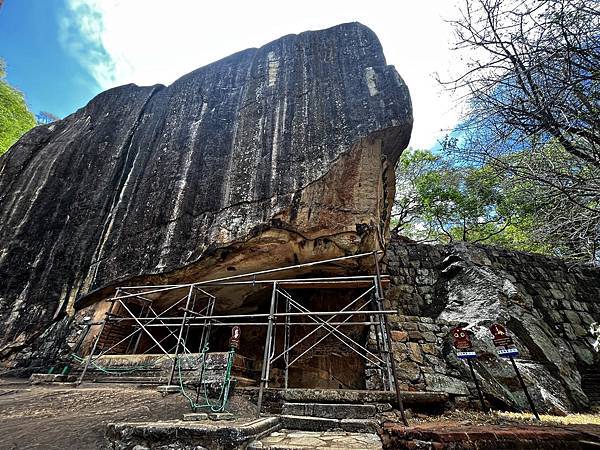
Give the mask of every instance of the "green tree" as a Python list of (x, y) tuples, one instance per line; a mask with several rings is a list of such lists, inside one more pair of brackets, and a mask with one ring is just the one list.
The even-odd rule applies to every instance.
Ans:
[(559, 143), (554, 142), (533, 150), (515, 153), (488, 164), (498, 173), (503, 174), (503, 184), (509, 187), (523, 216), (527, 215), (530, 235), (528, 239), (545, 253), (565, 258), (598, 264), (600, 260), (600, 169), (565, 150)]
[[(402, 155), (396, 173), (398, 186), (393, 213), (392, 231), (414, 240), (446, 243), (460, 241), (492, 244), (512, 249), (541, 253), (570, 259), (596, 262), (600, 261), (600, 218), (597, 192), (600, 188), (600, 171), (584, 163), (557, 144), (544, 146), (544, 152), (516, 152), (492, 163), (481, 165), (468, 164), (463, 160), (453, 158), (453, 154), (437, 155), (423, 151), (412, 151)], [(533, 172), (542, 174), (543, 180), (522, 177), (514, 168), (526, 166)], [(567, 186), (571, 200), (566, 202), (564, 190)], [(563, 175), (549, 181), (548, 173)], [(545, 167), (552, 164), (552, 171)]]
[(476, 242), (488, 241), (494, 236), (501, 233), (511, 224), (514, 211), (493, 172), (488, 167), (463, 167), (447, 158), (424, 151), (414, 151), (402, 156), (397, 171), (398, 187), (393, 215), (395, 232), (422, 241), (433, 241), (450, 242), (458, 240)]
[(402, 154), (396, 169), (396, 194), (393, 206), (390, 225), (393, 233), (397, 235), (404, 235), (422, 241), (432, 240), (422, 219), (423, 205), (422, 198), (416, 187), (417, 183), (424, 175), (433, 171), (440, 162), (441, 158), (428, 151), (408, 149)]
[(36, 125), (35, 117), (29, 110), (24, 99), (23, 94), (8, 84), (5, 80), (5, 63), (0, 59), (0, 156), (4, 153), (26, 132)]
[(456, 35), (455, 56), (466, 64), (462, 70), (444, 84), (466, 100), (468, 108), (462, 122), (444, 144), (444, 154), (471, 166), (489, 168), (501, 182), (505, 198), (513, 197), (520, 222), (516, 227), (513, 219), (504, 231), (490, 238), (508, 246), (529, 246), (532, 250), (577, 260), (600, 264), (600, 70), (600, 2), (585, 0), (460, 0), (455, 18), (450, 21)]

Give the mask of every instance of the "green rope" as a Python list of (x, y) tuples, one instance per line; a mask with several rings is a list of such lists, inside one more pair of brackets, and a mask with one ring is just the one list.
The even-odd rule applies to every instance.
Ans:
[[(235, 352), (233, 348), (229, 350), (224, 380), (217, 401), (213, 404), (208, 397), (208, 393), (206, 387), (203, 382), (204, 376), (204, 370), (206, 362), (206, 355), (209, 349), (207, 343), (202, 350), (201, 355), (201, 374), (199, 382), (203, 389), (204, 403), (196, 403), (193, 398), (189, 396), (185, 389), (181, 368), (180, 358), (177, 358), (178, 379), (182, 394), (186, 397), (193, 411), (199, 408), (210, 408), (210, 412), (221, 412), (225, 410), (229, 400), (232, 379), (231, 374), (234, 360)], [(143, 365), (138, 365), (126, 368), (107, 368), (91, 360), (91, 365), (96, 369), (104, 373), (111, 374), (123, 374), (151, 368), (156, 368), (156, 364), (164, 359), (165, 355), (151, 364)], [(74, 354), (70, 354), (72, 359), (81, 364), (85, 364), (88, 358), (82, 358)]]
[[(228, 353), (228, 357), (225, 375), (219, 396), (216, 403), (212, 403), (208, 397), (207, 388), (203, 386), (204, 403), (197, 404), (194, 399), (189, 396), (185, 390), (179, 359), (177, 362), (179, 383), (182, 393), (188, 401), (192, 410), (195, 411), (199, 408), (210, 408), (211, 412), (223, 412), (229, 400), (231, 381), (231, 373), (235, 352), (233, 348)], [(204, 347), (202, 353), (201, 373), (204, 373), (206, 351), (208, 351), (208, 346)], [(199, 381), (199, 382), (202, 387), (203, 374)]]

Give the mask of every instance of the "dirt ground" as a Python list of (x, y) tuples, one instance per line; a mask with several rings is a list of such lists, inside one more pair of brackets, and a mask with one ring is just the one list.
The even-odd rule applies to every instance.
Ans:
[[(0, 450), (43, 449), (96, 449), (102, 446), (107, 423), (115, 422), (155, 421), (181, 419), (184, 414), (191, 411), (183, 395), (169, 395), (164, 397), (152, 387), (140, 388), (129, 385), (83, 383), (78, 389), (68, 385), (30, 385), (27, 380), (0, 378)], [(484, 425), (514, 426), (525, 425), (546, 428), (568, 428), (582, 424), (594, 424), (584, 426), (593, 427), (594, 435), (598, 436), (600, 432), (600, 414), (572, 415), (564, 417), (542, 416), (542, 423), (533, 421), (531, 415), (494, 412), (488, 414), (465, 411), (449, 411), (440, 416), (416, 414), (410, 416), (411, 426), (424, 426), (442, 429), (450, 427), (480, 427)], [(234, 397), (227, 408), (241, 417), (255, 417), (255, 408), (242, 398)]]
[(26, 380), (0, 379), (0, 449), (98, 449), (103, 442), (106, 425), (111, 422), (132, 421), (147, 421), (181, 419), (184, 413), (191, 412), (188, 403), (182, 395), (171, 395), (164, 397), (153, 388), (137, 388), (125, 385), (101, 384), (82, 384), (78, 389), (68, 386), (30, 385)]

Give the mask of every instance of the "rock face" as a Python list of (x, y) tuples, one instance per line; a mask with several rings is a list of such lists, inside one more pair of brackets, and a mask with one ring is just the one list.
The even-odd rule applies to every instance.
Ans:
[(477, 398), (466, 363), (457, 359), (451, 344), (450, 329), (458, 325), (467, 327), (474, 334), (472, 339), (479, 356), (474, 364), (487, 398), (495, 407), (527, 409), (527, 402), (510, 362), (497, 356), (488, 327), (493, 323), (506, 324), (520, 353), (517, 363), (539, 410), (555, 413), (585, 409), (600, 400), (600, 386), (596, 375), (600, 366), (600, 358), (592, 345), (594, 340), (589, 331), (591, 323), (600, 321), (600, 269), (583, 266), (570, 266), (558, 259), (490, 247), (459, 244), (443, 246), (404, 243), (392, 241), (386, 254), (392, 282), (386, 298), (403, 314), (394, 318), (392, 334), (400, 377), (409, 389), (442, 390), (455, 396)]
[(392, 167), (408, 142), (412, 126), (411, 104), (407, 88), (393, 66), (388, 66), (374, 32), (356, 22), (319, 31), (286, 36), (257, 49), (248, 49), (185, 75), (168, 87), (125, 85), (100, 94), (86, 106), (65, 119), (30, 131), (0, 159), (0, 358), (15, 364), (30, 364), (56, 350), (78, 298), (81, 306), (95, 302), (107, 288), (122, 282), (171, 282), (247, 272), (252, 270), (383, 248), (394, 184)]

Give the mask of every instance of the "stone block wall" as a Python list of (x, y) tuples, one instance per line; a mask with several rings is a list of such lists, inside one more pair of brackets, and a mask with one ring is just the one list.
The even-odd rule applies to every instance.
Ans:
[(400, 380), (408, 390), (442, 390), (462, 400), (476, 397), (467, 364), (457, 359), (448, 333), (453, 326), (461, 325), (470, 330), (474, 344), (479, 356), (474, 365), (490, 405), (519, 410), (527, 405), (509, 362), (497, 356), (488, 328), (493, 323), (501, 323), (507, 326), (520, 353), (517, 363), (530, 387), (533, 398), (540, 409), (557, 413), (588, 409), (600, 396), (599, 358), (592, 346), (594, 339), (589, 332), (590, 324), (600, 320), (600, 268), (569, 264), (559, 259), (479, 245), (428, 245), (391, 240), (385, 260), (392, 282), (386, 293), (386, 301), (400, 313), (392, 318), (394, 349)]
[(386, 258), (388, 272), (391, 277), (391, 285), (386, 294), (387, 298), (398, 307), (401, 314), (417, 316), (422, 314), (426, 307), (432, 304), (435, 298), (434, 291), (441, 270), (442, 264), (448, 250), (443, 246), (405, 243), (392, 239), (387, 249)]
[(397, 365), (397, 369), (401, 374), (405, 383), (402, 389), (409, 390), (442, 390), (452, 395), (469, 395), (468, 387), (463, 381), (449, 377), (450, 374), (460, 379), (460, 374), (453, 372), (446, 362), (446, 355), (444, 355), (444, 339), (450, 328), (444, 320), (435, 321), (427, 317), (397, 315), (391, 323), (391, 329), (392, 345)]

